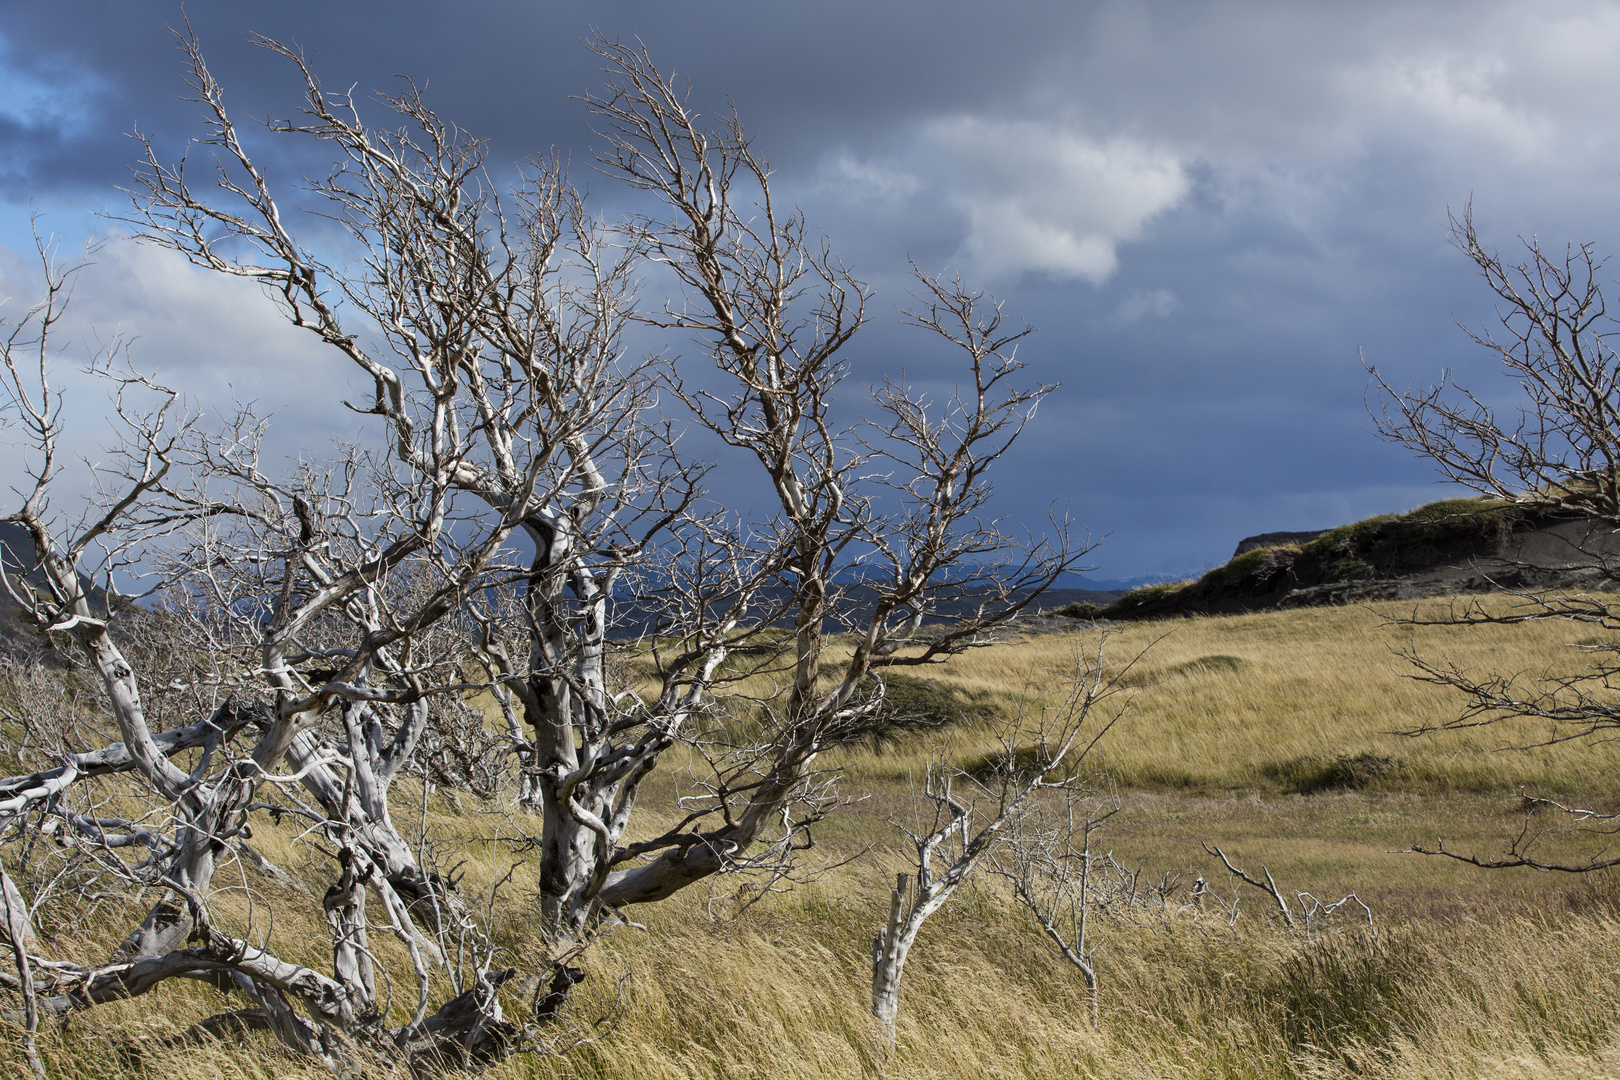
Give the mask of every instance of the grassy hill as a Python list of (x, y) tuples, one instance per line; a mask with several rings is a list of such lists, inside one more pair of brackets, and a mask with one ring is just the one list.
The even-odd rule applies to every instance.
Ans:
[[(561, 1055), (521, 1057), (491, 1074), (500, 1077), (1350, 1077), (1588, 1077), (1620, 1074), (1620, 888), (1613, 879), (1486, 871), (1400, 851), (1442, 836), (1454, 850), (1493, 851), (1525, 825), (1518, 785), (1611, 808), (1620, 798), (1620, 745), (1611, 742), (1504, 751), (1510, 733), (1487, 728), (1417, 737), (1404, 733), (1454, 717), (1459, 703), (1442, 689), (1404, 678), (1403, 646), (1475, 667), (1562, 671), (1589, 661), (1560, 622), (1467, 628), (1403, 626), (1414, 604), (1387, 602), (1136, 622), (1117, 629), (1102, 653), (1131, 686), (1131, 707), (1098, 748), (1124, 807), (1102, 835), (1120, 865), (1138, 874), (1146, 902), (1100, 917), (1098, 1026), (1082, 983), (990, 876), (982, 876), (924, 930), (907, 971), (897, 1042), (889, 1048), (867, 1014), (870, 948), (903, 847), (892, 820), (909, 818), (912, 786), (933, 756), (967, 767), (990, 750), (998, 720), (1057, 700), (1077, 652), (1096, 640), (1078, 628), (988, 648), (912, 676), (900, 711), (923, 718), (829, 755), (852, 802), (823, 824), (805, 866), (837, 867), (802, 885), (760, 895), (760, 882), (726, 875), (632, 916), (584, 959), (589, 972), (560, 1041), (591, 1039)], [(258, 1041), (165, 1049), (160, 1041), (225, 1004), (200, 985), (89, 1014), (44, 1039), (53, 1077), (326, 1076)], [(418, 787), (395, 802), (444, 864), (457, 863), (469, 896), (484, 894), (524, 855), (513, 840), (534, 828), (511, 806), (425, 796)], [(1216, 843), (1255, 873), (1263, 863), (1286, 892), (1333, 898), (1355, 891), (1374, 920), (1340, 920), (1313, 934), (1288, 932), (1256, 891), (1244, 890), (1232, 917), (1233, 882), (1201, 844)], [(216, 899), (227, 918), (320, 961), (325, 929), (279, 914), (287, 886), (244, 866), (239, 888)], [(522, 867), (494, 896), (500, 951), (517, 966), (539, 950), (526, 914), (534, 871)], [(90, 913), (82, 925), (41, 928), (48, 950), (111, 950), (111, 923)], [(308, 872), (290, 827), (256, 833), (256, 847), (296, 875)], [(641, 801), (666, 808), (700, 762), (670, 758)], [(1557, 835), (1554, 850), (1579, 851), (1591, 836)], [(678, 819), (656, 813), (640, 824), (649, 833)], [(1200, 875), (1212, 889), (1201, 902), (1191, 890)]]
[(1195, 580), (1142, 586), (1108, 603), (1075, 603), (1059, 612), (1080, 618), (1131, 619), (1190, 613), (1214, 614), (1381, 599), (1406, 599), (1527, 587), (1573, 587), (1592, 583), (1594, 566), (1602, 556), (1620, 553), (1620, 540), (1575, 519), (1538, 518), (1488, 498), (1440, 500), (1403, 514), (1382, 515), (1318, 533), (1270, 534), (1242, 542), (1232, 559)]

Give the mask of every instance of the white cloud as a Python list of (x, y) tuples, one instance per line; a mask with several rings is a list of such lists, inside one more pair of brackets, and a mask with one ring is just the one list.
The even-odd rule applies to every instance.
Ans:
[(1017, 195), (999, 198), (984, 192), (971, 192), (960, 203), (968, 215), (972, 227), (963, 249), (979, 270), (989, 277), (1000, 278), (1024, 272), (1038, 272), (1060, 277), (1082, 277), (1097, 285), (1113, 274), (1118, 264), (1115, 237), (1098, 230), (1075, 229), (1062, 222), (1061, 208)]
[[(64, 394), (63, 461), (101, 461), (115, 434), (107, 421), (113, 387), (84, 369), (98, 343), (126, 341), (132, 367), (179, 391), (204, 412), (203, 423), (234, 410), (234, 402), (251, 403), (261, 416), (273, 414), (266, 464), (273, 468), (309, 447), (320, 451), (335, 439), (355, 437), (356, 417), (341, 406), (340, 398), (355, 398), (349, 373), (340, 358), (321, 347), (311, 335), (290, 326), (256, 285), (196, 269), (175, 253), (117, 238), (98, 251), (79, 279), (67, 318), (54, 331), (59, 352), (51, 378)], [(15, 321), (38, 293), (38, 269), (14, 252), (0, 248), (0, 320)], [(22, 455), (10, 446), (0, 450), (0, 506), (14, 503), (13, 489), (24, 483)], [(90, 476), (74, 464), (63, 486), (86, 490)], [(13, 442), (21, 432), (5, 431), (0, 443)]]
[(955, 199), (967, 213), (972, 227), (964, 247), (981, 269), (994, 277), (1031, 271), (1101, 283), (1117, 266), (1116, 244), (1139, 236), (1147, 221), (1179, 203), (1189, 190), (1189, 180), (1175, 155), (1123, 137), (1098, 140), (1059, 124), (1028, 121), (1002, 122), (967, 115), (930, 122), (923, 137), (955, 166)]
[(1153, 289), (1138, 289), (1130, 290), (1116, 307), (1109, 321), (1118, 326), (1128, 326), (1149, 319), (1166, 319), (1181, 307), (1181, 301), (1175, 291), (1167, 288)]
[(892, 205), (925, 200), (951, 207), (967, 225), (955, 258), (968, 264), (976, 276), (995, 280), (1037, 274), (1101, 284), (1117, 270), (1119, 244), (1137, 238), (1151, 219), (1180, 203), (1191, 187), (1181, 161), (1170, 152), (1128, 137), (1094, 138), (1072, 126), (1054, 121), (1006, 120), (958, 114), (925, 121), (892, 157), (866, 161), (844, 154), (823, 168), (818, 189), (848, 203), (879, 201)]
[(1530, 160), (1542, 153), (1554, 129), (1547, 117), (1534, 115), (1528, 103), (1507, 101), (1502, 83), (1508, 65), (1500, 58), (1487, 55), (1460, 56), (1418, 55), (1394, 58), (1376, 66), (1351, 73), (1346, 80), (1354, 96), (1370, 107), (1364, 121), (1374, 132), (1379, 128), (1429, 129), (1435, 136), (1501, 149), (1519, 161)]
[(829, 173), (819, 186), (824, 190), (833, 190), (846, 199), (882, 202), (908, 198), (918, 193), (922, 185), (918, 177), (906, 171), (860, 160), (846, 153), (838, 156), (824, 172)]
[(320, 345), (311, 334), (291, 326), (257, 284), (198, 269), (171, 251), (116, 238), (96, 255), (75, 296), (72, 327), (83, 336), (92, 329), (104, 339), (114, 332), (130, 341), (131, 358), (137, 368), (177, 385), (210, 406), (232, 397), (257, 403), (261, 411), (288, 413), (283, 419), (307, 429), (332, 410), (333, 398), (345, 393), (350, 373), (335, 354)]

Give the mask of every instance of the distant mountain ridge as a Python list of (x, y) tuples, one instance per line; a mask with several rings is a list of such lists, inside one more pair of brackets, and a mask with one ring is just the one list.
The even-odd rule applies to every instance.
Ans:
[[(32, 540), (23, 526), (15, 522), (0, 522), (0, 563), (14, 584), (19, 580), (43, 588), (44, 582)], [(40, 632), (29, 618), (25, 617), (21, 610), (4, 588), (0, 586), (0, 650), (14, 655), (32, 651), (42, 644)], [(104, 607), (106, 602), (105, 592), (81, 574), (81, 580), (93, 604)]]
[(1181, 576), (1164, 574), (1151, 574), (1122, 579), (1101, 578), (1091, 574), (1066, 574), (1061, 577), (1056, 588), (1047, 592), (1072, 590), (1098, 592), (1115, 592), (1122, 593), (1132, 589), (1173, 580), (1181, 580)]
[[(23, 526), (14, 522), (0, 522), (0, 562), (7, 576), (14, 580), (37, 580), (38, 572), (33, 543)], [(14, 654), (37, 641), (38, 633), (32, 623), (24, 618), (18, 606), (4, 588), (0, 586), (0, 651)]]
[[(1599, 567), (1604, 559), (1620, 562), (1620, 533), (1593, 527), (1582, 519), (1537, 517), (1489, 499), (1454, 499), (1432, 503), (1405, 514), (1384, 515), (1328, 530), (1267, 532), (1241, 539), (1230, 560), (1195, 579), (1171, 582), (1153, 575), (1121, 580), (1071, 573), (1039, 596), (1029, 613), (1103, 619), (1136, 619), (1185, 614), (1224, 614), (1273, 608), (1552, 587), (1612, 588)], [(20, 525), (0, 522), (0, 555), (8, 574), (38, 579), (31, 540)], [(38, 633), (9, 597), (0, 593), (0, 649), (15, 651), (37, 643)], [(845, 587), (843, 617), (859, 620), (877, 598), (874, 575), (858, 567), (838, 576)], [(646, 633), (655, 622), (651, 608), (639, 613), (634, 604), (620, 614), (616, 636)], [(974, 596), (945, 598), (928, 622), (949, 621), (974, 607)], [(768, 590), (761, 597), (763, 612), (786, 598)], [(844, 629), (839, 620), (829, 620), (828, 632)]]

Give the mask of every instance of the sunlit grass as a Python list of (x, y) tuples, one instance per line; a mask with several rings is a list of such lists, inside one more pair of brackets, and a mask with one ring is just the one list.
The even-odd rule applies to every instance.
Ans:
[[(1103, 746), (1108, 770), (1125, 786), (1214, 792), (1246, 788), (1286, 790), (1290, 763), (1367, 755), (1395, 765), (1375, 786), (1398, 790), (1502, 792), (1524, 785), (1550, 794), (1604, 791), (1607, 779), (1620, 773), (1620, 744), (1599, 741), (1503, 752), (1504, 747), (1539, 741), (1549, 733), (1543, 728), (1505, 725), (1414, 737), (1405, 733), (1455, 720), (1462, 705), (1457, 693), (1411, 679), (1414, 670), (1399, 654), (1404, 647), (1472, 669), (1531, 673), (1576, 670), (1591, 659), (1567, 643), (1591, 637), (1589, 629), (1558, 620), (1509, 626), (1411, 627), (1398, 620), (1415, 612), (1430, 618), (1447, 608), (1447, 601), (1398, 602), (1122, 624), (1111, 629), (1105, 655), (1116, 665), (1131, 664), (1132, 701)], [(1042, 635), (1005, 647), (968, 653), (924, 674), (1000, 696), (1010, 713), (1026, 695), (1031, 706), (1054, 705), (1087, 637), (1080, 633)], [(851, 772), (875, 778), (902, 775), (928, 752), (919, 746), (911, 753), (847, 754)], [(946, 743), (951, 752), (967, 756), (985, 745), (976, 732), (958, 729)]]
[[(1595, 1077), (1620, 1074), (1620, 888), (1614, 881), (1486, 871), (1399, 851), (1443, 836), (1456, 850), (1495, 850), (1525, 822), (1511, 794), (1520, 786), (1600, 803), (1615, 798), (1620, 750), (1610, 743), (1576, 743), (1525, 752), (1499, 749), (1537, 736), (1497, 727), (1413, 737), (1398, 733), (1451, 720), (1461, 704), (1451, 692), (1409, 679), (1401, 647), (1486, 670), (1571, 670), (1589, 659), (1564, 644), (1591, 634), (1565, 623), (1414, 629), (1389, 622), (1413, 605), (1383, 604), (1134, 624), (1116, 628), (1103, 656), (1126, 672), (1130, 706), (1098, 750), (1121, 786), (1123, 809), (1102, 834), (1106, 848), (1148, 878), (1183, 875), (1171, 905), (1099, 924), (1100, 1027), (1080, 981), (986, 877), (971, 885), (926, 928), (908, 967), (896, 1043), (890, 1049), (868, 1015), (870, 946), (892, 872), (904, 864), (891, 818), (906, 815), (910, 788), (934, 753), (965, 763), (994, 745), (989, 718), (828, 753), (854, 802), (818, 827), (807, 867), (853, 860), (811, 882), (747, 905), (756, 884), (728, 875), (697, 884), (667, 902), (631, 913), (642, 928), (619, 928), (596, 946), (570, 1017), (599, 1038), (558, 1057), (527, 1055), (495, 1069), (493, 1077), (1055, 1077), (1331, 1078)], [(183, 984), (45, 1028), (41, 1047), (53, 1077), (309, 1077), (327, 1075), (261, 1040), (162, 1049), (197, 1018), (240, 1005), (203, 986)], [(535, 869), (513, 840), (538, 832), (539, 820), (514, 808), (428, 791), (407, 777), (394, 792), (395, 822), (481, 906), (494, 892), (496, 962), (533, 971), (547, 955), (533, 928)], [(305, 883), (315, 901), (244, 866), (221, 870), (218, 917), (235, 932), (270, 938), (288, 958), (329, 963), (318, 899), (328, 883), (326, 859), (297, 841), (291, 823), (255, 830), (254, 847)], [(1003, 718), (1057, 704), (1076, 661), (1095, 636), (1077, 632), (1030, 637), (909, 673), (983, 693)], [(1268, 919), (1265, 898), (1246, 891), (1235, 925), (1214, 905), (1187, 907), (1189, 882), (1201, 873), (1224, 899), (1232, 885), (1201, 845), (1207, 840), (1255, 871), (1264, 863), (1285, 888), (1331, 899), (1353, 890), (1374, 908), (1375, 934), (1349, 923), (1319, 936), (1291, 935)], [(55, 939), (44, 925), (46, 952), (88, 960), (111, 953), (138, 902)], [(703, 760), (674, 750), (648, 785), (636, 831), (643, 836), (674, 820), (668, 797)], [(1358, 757), (1395, 764), (1350, 786), (1302, 790), (1302, 764)], [(392, 963), (402, 952), (383, 930), (373, 930), (373, 948)], [(11, 1039), (0, 1052), (0, 1075), (22, 1075)], [(531, 984), (515, 985), (506, 1007), (521, 1016)], [(764, 698), (778, 676), (759, 675), (746, 688)], [(1577, 836), (1554, 850), (1579, 852)]]

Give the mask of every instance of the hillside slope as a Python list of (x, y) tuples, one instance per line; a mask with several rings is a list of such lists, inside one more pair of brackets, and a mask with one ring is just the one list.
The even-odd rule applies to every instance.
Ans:
[[(32, 543), (21, 525), (13, 522), (0, 522), (0, 565), (8, 577), (18, 586), (35, 581), (38, 576)], [(0, 654), (15, 655), (30, 655), (38, 650), (40, 635), (31, 622), (24, 618), (18, 605), (4, 589), (0, 587)]]
[[(933, 728), (827, 752), (851, 800), (819, 824), (797, 880), (734, 874), (643, 907), (574, 962), (590, 975), (536, 1052), (478, 1074), (479, 1080), (823, 1080), (1005, 1080), (1174, 1076), (1179, 1080), (1570, 1080), (1620, 1076), (1620, 891), (1611, 878), (1482, 871), (1454, 861), (1394, 853), (1442, 835), (1459, 851), (1494, 851), (1524, 827), (1519, 784), (1568, 800), (1611, 799), (1620, 743), (1564, 744), (1504, 755), (1490, 731), (1473, 727), (1411, 740), (1391, 727), (1434, 727), (1457, 710), (1445, 688), (1401, 677), (1387, 620), (1410, 604), (1270, 611), (1228, 618), (1119, 626), (1107, 654), (1114, 665), (1131, 660), (1132, 707), (1097, 749), (1119, 784), (1120, 809), (1099, 836), (1109, 867), (1095, 909), (1097, 997), (992, 873), (981, 872), (927, 925), (908, 964), (897, 1037), (890, 1043), (869, 1015), (870, 944), (913, 849), (898, 825), (916, 821), (916, 779), (941, 760), (967, 765), (998, 745), (979, 708)], [(198, 981), (42, 1026), (42, 1051), (51, 1080), (260, 1078), (322, 1080), (332, 1073), (279, 1050), (257, 1030), (200, 1038), (191, 1024), (237, 1003)], [(494, 912), (499, 958), (530, 973), (550, 955), (534, 918), (536, 818), (515, 804), (511, 785), (489, 804), (404, 775), (396, 783), (407, 839), (456, 875), (459, 893)], [(223, 925), (258, 932), (307, 963), (331, 963), (322, 909), (307, 902), (331, 885), (305, 844), (324, 840), (289, 815), (257, 821), (251, 847), (284, 877), (246, 861), (212, 900)], [(957, 657), (916, 679), (1005, 717), (1060, 706), (1076, 649), (1096, 640), (1071, 621), (1067, 633), (1024, 637)], [(1542, 623), (1414, 630), (1416, 648), (1515, 670), (1561, 670), (1585, 657), (1566, 648), (1568, 626)], [(86, 891), (81, 922), (53, 918), (38, 927), (53, 956), (112, 956), (141, 895)], [(1299, 931), (1281, 923), (1271, 899), (1228, 875), (1205, 841), (1294, 893), (1335, 899), (1352, 890), (1366, 905)], [(685, 754), (648, 779), (633, 840), (661, 834), (683, 820), (676, 798), (694, 789)], [(516, 978), (502, 990), (508, 1017), (531, 1016), (540, 981)], [(0, 1041), (0, 1077), (27, 1075), (14, 1030)], [(1604, 838), (1547, 831), (1553, 852), (1581, 853)], [(371, 947), (401, 963), (402, 946), (378, 932)], [(373, 1080), (412, 1080), (405, 1072), (367, 1065)], [(449, 972), (433, 968), (434, 994), (448, 995)]]
[(1125, 619), (1184, 614), (1227, 614), (1283, 607), (1543, 588), (1610, 588), (1600, 568), (1605, 560), (1620, 559), (1620, 536), (1581, 519), (1536, 517), (1489, 499), (1454, 499), (1432, 503), (1405, 514), (1380, 516), (1321, 532), (1263, 534), (1240, 541), (1232, 560), (1192, 581), (1144, 586), (1106, 605), (1073, 604), (1061, 612), (1076, 617)]
[[(0, 522), (0, 565), (14, 588), (26, 590), (31, 587), (43, 592), (45, 588), (43, 571), (39, 567), (33, 543), (23, 526), (15, 522)], [(4, 587), (0, 587), (0, 655), (19, 657), (54, 657), (41, 632)], [(81, 575), (81, 581), (95, 608), (105, 611), (108, 601), (107, 593), (88, 577)]]

